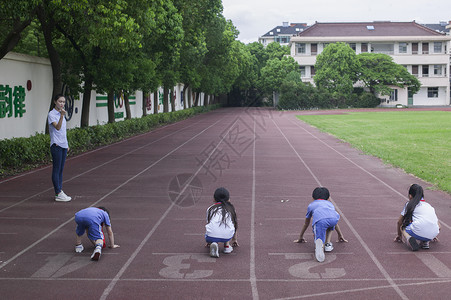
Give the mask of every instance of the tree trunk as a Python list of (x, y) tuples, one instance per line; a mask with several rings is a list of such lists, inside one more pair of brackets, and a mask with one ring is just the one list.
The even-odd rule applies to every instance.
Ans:
[(91, 93), (92, 89), (93, 81), (91, 77), (89, 76), (90, 77), (86, 77), (84, 84), (83, 93), (83, 102), (82, 106), (81, 123), (81, 127), (87, 127), (89, 126), (90, 106)]
[(188, 108), (186, 92), (188, 86), (186, 85), (184, 85), (182, 95), (183, 93), (183, 105), (184, 109), (187, 109)]
[(146, 92), (142, 92), (142, 117), (148, 116), (147, 115), (147, 102), (151, 100), (150, 97), (150, 93)]
[(158, 114), (159, 112), (158, 108), (159, 102), (158, 95), (158, 91), (157, 89), (154, 93), (154, 103), (153, 101), (154, 107), (154, 114)]
[(188, 87), (188, 97), (187, 102), (188, 108), (191, 108), (192, 106), (191, 99), (192, 101), (192, 91), (190, 87)]
[(114, 109), (114, 91), (109, 91), (107, 95), (108, 113), (108, 123), (113, 123), (115, 122)]
[(196, 92), (196, 99), (194, 105), (196, 107), (198, 107), (199, 106), (200, 92)]
[(13, 28), (8, 34), (1, 45), (0, 46), (0, 59), (1, 59), (9, 52), (13, 50), (20, 40), (21, 38), (21, 34), (26, 27), (31, 24), (31, 19), (25, 20), (22, 23), (19, 18), (18, 18), (14, 20)]
[(126, 112), (126, 119), (131, 119), (131, 113), (129, 101), (129, 94), (124, 92), (124, 100)]
[(171, 110), (172, 112), (176, 111), (176, 92), (173, 88), (173, 90), (171, 90)]
[(168, 97), (169, 91), (165, 86), (163, 89), (163, 112), (168, 112), (169, 110), (169, 105), (168, 100), (169, 102)]
[[(49, 101), (50, 103), (49, 108), (49, 112), (53, 107), (52, 99), (57, 95), (61, 93), (63, 85), (62, 82), (62, 65), (60, 57), (58, 53), (53, 45), (52, 34), (53, 29), (54, 31), (55, 25), (53, 19), (47, 15), (43, 7), (39, 6), (37, 9), (37, 15), (40, 22), (42, 31), (44, 36), (46, 47), (49, 55), (49, 59), (51, 63), (53, 86), (51, 99), (50, 97)], [(48, 124), (46, 120), (46, 133), (48, 133)]]

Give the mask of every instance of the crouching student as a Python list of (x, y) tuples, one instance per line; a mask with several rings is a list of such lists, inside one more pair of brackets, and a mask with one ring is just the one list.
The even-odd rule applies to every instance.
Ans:
[(75, 221), (77, 225), (76, 230), (76, 242), (75, 251), (78, 253), (82, 252), (84, 248), (81, 241), (82, 235), (86, 232), (89, 239), (96, 248), (91, 256), (91, 259), (96, 261), (99, 260), (104, 244), (103, 226), (105, 226), (109, 240), (109, 248), (116, 248), (120, 246), (115, 244), (113, 231), (112, 231), (109, 212), (105, 207), (90, 207), (78, 211), (75, 215)]
[(394, 241), (397, 242), (403, 242), (403, 236), (405, 242), (410, 248), (413, 251), (417, 251), (420, 247), (424, 249), (429, 249), (429, 241), (437, 241), (437, 236), (440, 230), (440, 225), (434, 209), (431, 205), (424, 200), (424, 194), (423, 189), (419, 184), (414, 184), (410, 186), (408, 194), (409, 201), (405, 204), (397, 223), (397, 235)]
[(316, 187), (312, 194), (313, 201), (308, 206), (304, 225), (301, 231), (299, 239), (293, 241), (296, 243), (303, 243), (307, 242), (304, 238), (304, 234), (312, 219), (312, 226), (315, 244), (315, 257), (318, 262), (322, 262), (325, 260), (325, 256), (324, 252), (329, 252), (333, 250), (333, 245), (330, 240), (331, 240), (332, 231), (336, 229), (338, 236), (338, 242), (347, 242), (342, 233), (337, 223), (340, 217), (333, 204), (329, 201), (330, 194), (327, 188), (323, 187)]
[(223, 251), (226, 255), (233, 251), (233, 247), (239, 246), (237, 240), (237, 230), (238, 226), (237, 221), (237, 217), (234, 206), (230, 201), (230, 196), (228, 190), (222, 187), (217, 189), (214, 194), (214, 204), (207, 209), (207, 219), (205, 239), (207, 243), (206, 247), (210, 247), (210, 256), (215, 257), (219, 257), (219, 247), (218, 243), (223, 243), (224, 247)]

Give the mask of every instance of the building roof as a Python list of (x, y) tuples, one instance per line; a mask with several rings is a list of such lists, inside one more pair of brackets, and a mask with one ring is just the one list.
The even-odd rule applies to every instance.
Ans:
[[(431, 29), (441, 33), (450, 33), (450, 29), (448, 25), (450, 25), (451, 25), (451, 21), (448, 22), (440, 21), (440, 23), (436, 24), (421, 24)], [(447, 27), (448, 26), (448, 29)]]
[(370, 37), (371, 36), (442, 36), (443, 34), (425, 26), (419, 24), (414, 21), (412, 22), (399, 22), (381, 21), (379, 22), (367, 22), (345, 23), (316, 23), (298, 34), (299, 37), (345, 37), (360, 36), (358, 37), (366, 36)]
[(280, 35), (284, 35), (295, 36), (297, 35), (308, 27), (306, 23), (292, 23), (288, 24), (288, 22), (283, 22), (283, 26), (277, 26), (263, 35), (262, 37), (271, 37)]

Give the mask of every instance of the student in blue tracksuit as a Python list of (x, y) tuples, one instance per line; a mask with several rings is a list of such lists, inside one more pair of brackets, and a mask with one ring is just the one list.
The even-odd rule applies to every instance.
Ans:
[(338, 234), (339, 242), (347, 242), (342, 233), (337, 223), (340, 217), (333, 204), (329, 201), (330, 194), (327, 188), (323, 187), (316, 187), (312, 194), (313, 201), (308, 206), (304, 225), (301, 231), (299, 239), (293, 241), (296, 243), (305, 243), (306, 241), (303, 236), (309, 225), (312, 219), (312, 225), (315, 243), (315, 257), (317, 261), (322, 262), (325, 260), (325, 256), (324, 251), (329, 252), (333, 250), (333, 246), (330, 241), (332, 232), (335, 228)]

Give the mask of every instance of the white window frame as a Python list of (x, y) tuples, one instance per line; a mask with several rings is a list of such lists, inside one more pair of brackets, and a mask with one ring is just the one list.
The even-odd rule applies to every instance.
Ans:
[(428, 86), (427, 91), (428, 98), (438, 98), (439, 88), (437, 87), (429, 87)]
[(443, 43), (441, 42), (434, 42), (434, 51), (433, 49), (434, 53), (438, 54), (441, 53), (442, 53), (442, 47)]
[(399, 45), (398, 50), (400, 54), (407, 54), (407, 49), (408, 43), (404, 42), (400, 42)]
[(398, 101), (398, 91), (397, 89), (393, 89), (390, 94), (390, 96), (389, 100), (392, 101)]
[[(300, 54), (305, 55), (306, 53), (306, 44), (304, 43), (296, 43), (296, 54)], [(302, 51), (298, 51), (301, 49), (302, 49)]]

